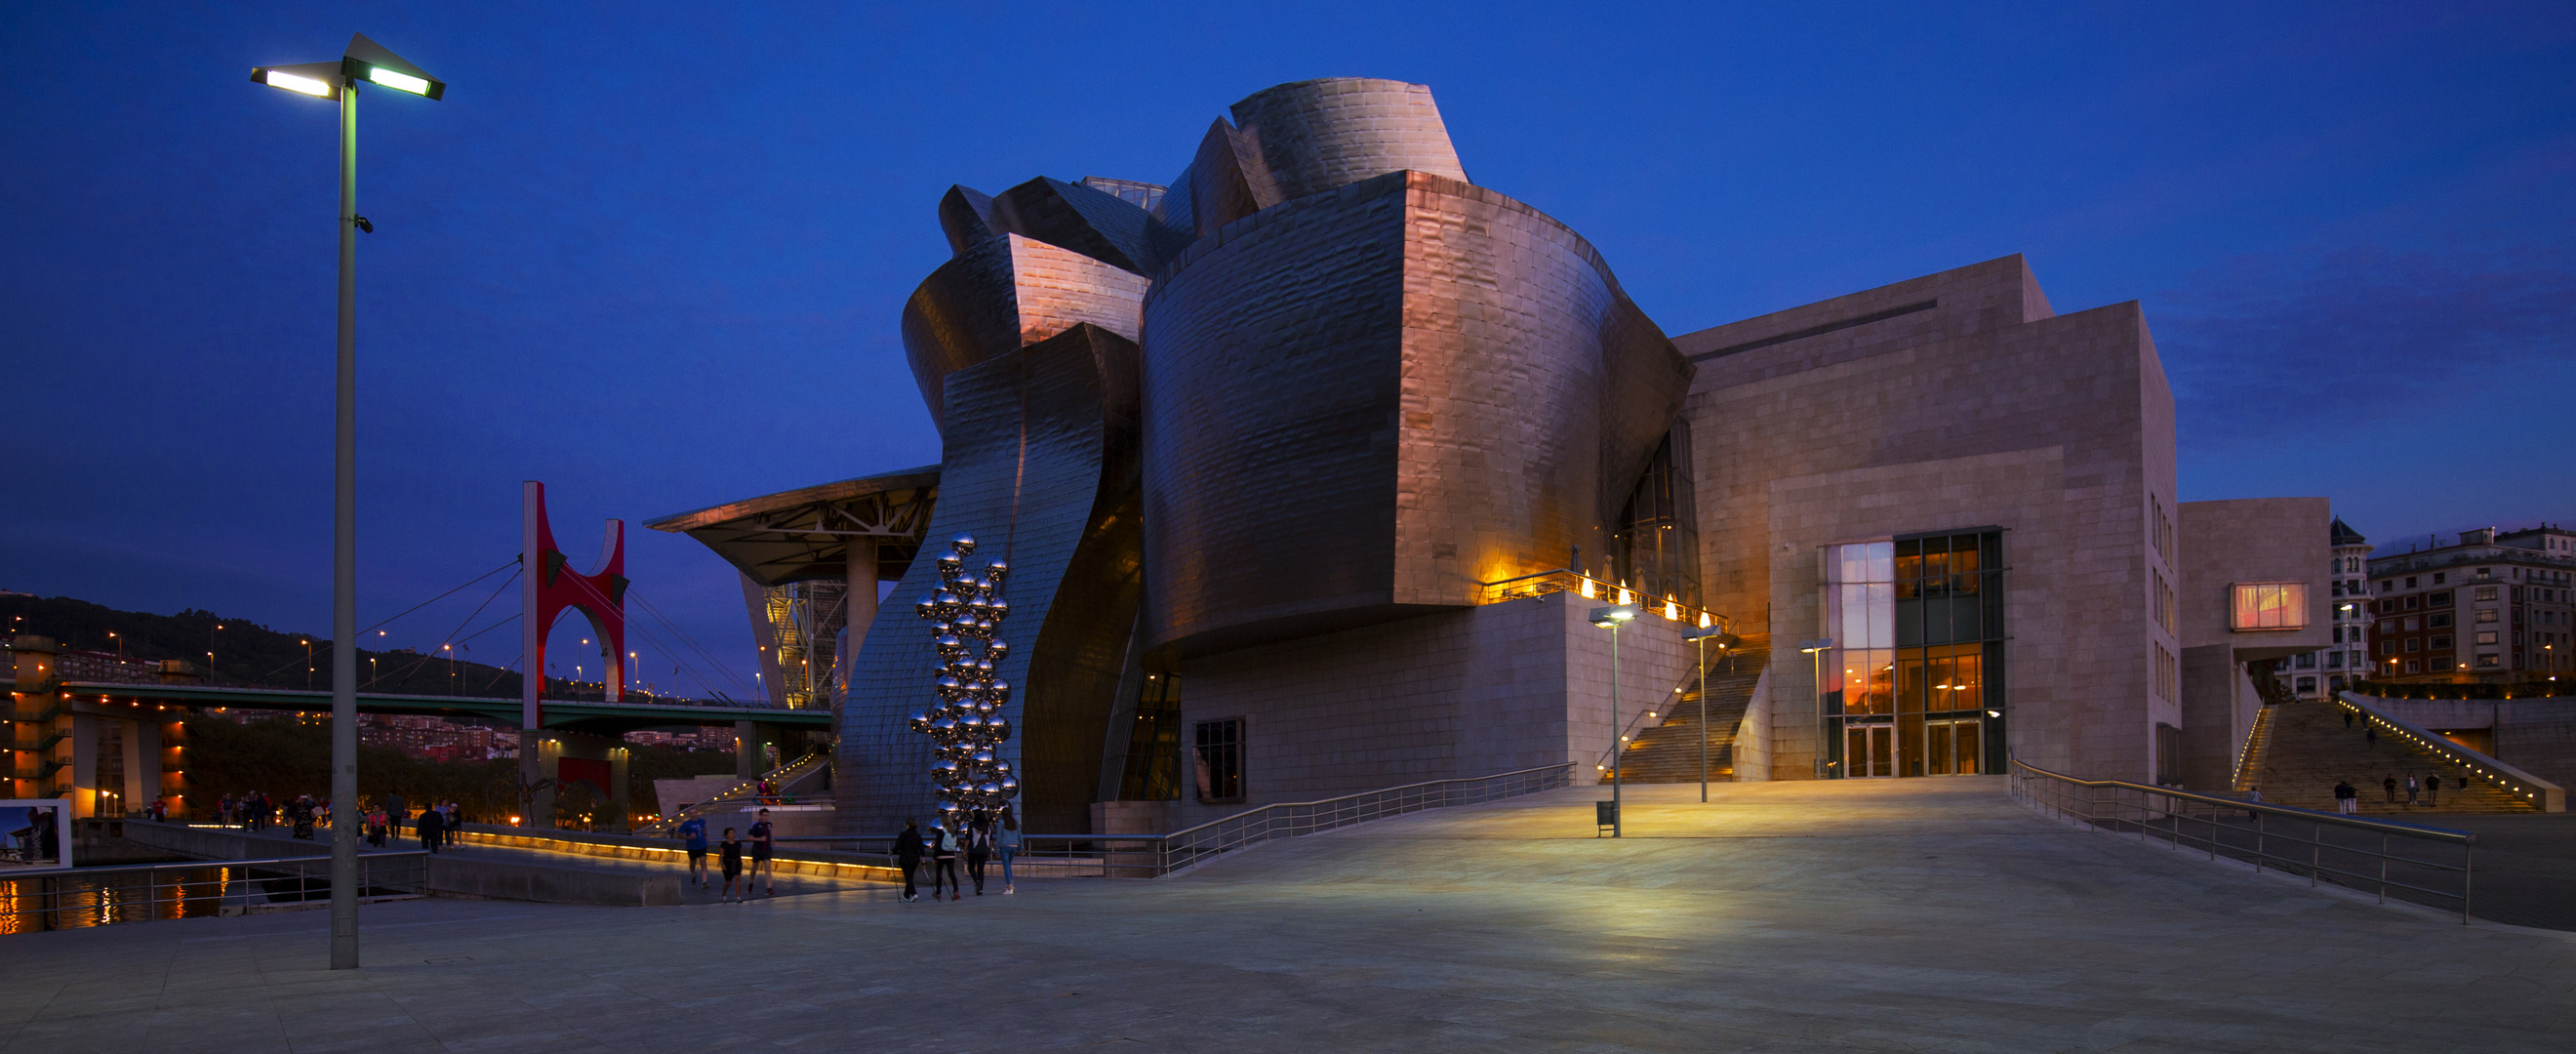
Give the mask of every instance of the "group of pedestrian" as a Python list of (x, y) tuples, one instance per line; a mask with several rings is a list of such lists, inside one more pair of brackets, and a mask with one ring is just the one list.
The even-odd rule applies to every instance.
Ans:
[(957, 868), (961, 855), (977, 896), (985, 895), (987, 863), (997, 856), (1001, 862), (1001, 894), (1014, 895), (1013, 862), (1021, 845), (1021, 832), (1013, 809), (1006, 805), (996, 812), (975, 811), (967, 813), (954, 832), (944, 823), (933, 824), (926, 835), (912, 817), (894, 840), (893, 855), (904, 880), (902, 899), (909, 903), (920, 899), (914, 875), (927, 861), (933, 884), (930, 900), (961, 900), (964, 890)]
[(217, 809), (217, 822), (238, 824), (252, 831), (262, 831), (270, 825), (278, 809), (264, 791), (252, 790), (236, 798), (228, 793), (219, 799)]
[[(724, 879), (718, 902), (747, 902), (751, 883), (756, 879), (764, 884), (764, 897), (775, 897), (775, 835), (769, 809), (762, 808), (749, 829), (747, 839), (739, 836), (736, 828), (724, 827), (721, 841), (716, 844), (717, 868)], [(707, 825), (702, 817), (690, 816), (677, 826), (674, 832), (685, 841), (691, 877), (703, 891), (709, 888)]]
[[(2439, 807), (2439, 792), (2444, 777), (2437, 772), (2420, 775), (2408, 771), (2401, 780), (2399, 774), (2391, 774), (2381, 780), (2386, 804), (2413, 808), (2420, 804), (2427, 808)], [(2349, 815), (2358, 813), (2359, 790), (2347, 780), (2339, 780), (2334, 789), (2338, 812)], [(2467, 782), (2466, 777), (2459, 777), (2458, 788), (2465, 789)], [(2404, 798), (2401, 804), (2399, 793), (2402, 788)]]

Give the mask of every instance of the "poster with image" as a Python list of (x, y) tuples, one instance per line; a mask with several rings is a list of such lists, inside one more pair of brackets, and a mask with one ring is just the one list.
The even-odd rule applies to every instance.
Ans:
[(70, 867), (71, 841), (69, 802), (60, 799), (35, 799), (31, 800), (0, 800), (0, 876), (17, 871), (50, 870)]

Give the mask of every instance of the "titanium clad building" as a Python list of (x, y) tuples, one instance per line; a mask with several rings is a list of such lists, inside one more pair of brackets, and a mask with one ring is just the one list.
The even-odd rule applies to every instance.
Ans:
[[(1265, 803), (1541, 767), (1674, 779), (1679, 752), (1711, 747), (1722, 779), (1912, 777), (1993, 774), (2011, 757), (2078, 774), (2182, 782), (2183, 736), (2237, 742), (2232, 703), (2189, 721), (2177, 599), (2232, 586), (2188, 577), (2176, 526), (2173, 401), (2137, 303), (2058, 316), (2017, 256), (1671, 338), (1628, 298), (1602, 254), (1547, 214), (1470, 180), (1425, 86), (1334, 78), (1283, 85), (1249, 96), (1209, 126), (1169, 183), (1036, 178), (995, 195), (952, 187), (935, 210), (953, 257), (921, 282), (899, 320), (908, 362), (944, 445), (939, 466), (836, 486), (851, 496), (900, 490), (914, 516), (783, 521), (760, 510), (820, 508), (804, 498), (755, 499), (654, 524), (700, 537), (763, 588), (852, 568), (895, 583), (891, 604), (851, 587), (834, 688), (838, 827), (876, 834), (941, 807), (933, 766), (983, 765), (1041, 833), (1157, 831)], [(957, 534), (1008, 565), (981, 589), (944, 593), (976, 572), (925, 558)], [(975, 759), (921, 730), (950, 720), (1011, 732)], [(1644, 613), (1620, 632), (1615, 711), (1610, 635), (1588, 621), (1592, 609), (1625, 602)], [(1008, 638), (983, 664), (963, 662), (951, 628)], [(1721, 632), (1702, 699), (1692, 627)], [(2318, 550), (2325, 536), (2291, 517), (2254, 524)]]

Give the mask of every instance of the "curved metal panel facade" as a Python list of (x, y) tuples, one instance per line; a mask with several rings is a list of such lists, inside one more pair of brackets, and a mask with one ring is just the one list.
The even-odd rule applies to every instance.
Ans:
[(934, 421), (945, 433), (943, 385), (949, 373), (981, 363), (1088, 322), (1133, 341), (1139, 334), (1139, 308), (1148, 283), (1144, 277), (1078, 253), (1016, 234), (1004, 234), (973, 245), (927, 277), (904, 305), (901, 327), (908, 362)]
[(1477, 602), (1479, 583), (1565, 565), (1575, 545), (1599, 554), (1629, 492), (1678, 410), (1691, 367), (1624, 295), (1594, 249), (1560, 223), (1503, 195), (1428, 173), (1402, 171), (1267, 208), (1199, 241), (1169, 265), (1145, 303), (1144, 457), (1149, 646), (1204, 652)]
[[(1013, 646), (996, 674), (1020, 688), (1002, 711), (1016, 729), (1000, 753), (1019, 770), (1028, 829), (1055, 831), (1085, 829), (1112, 700), (1139, 596), (1138, 486), (1135, 466), (1138, 351), (1132, 342), (1099, 326), (1077, 324), (1056, 336), (958, 371), (948, 377), (940, 498), (927, 534), (940, 540), (964, 532), (1011, 565), (1005, 593), (1013, 606), (1003, 634)], [(845, 832), (877, 834), (896, 829), (905, 816), (935, 816), (928, 740), (909, 731), (904, 721), (930, 701), (923, 671), (934, 667), (933, 648), (911, 604), (938, 581), (933, 560), (914, 562), (870, 628), (844, 703), (836, 775), (837, 822)]]
[(1393, 171), (1415, 170), (1463, 182), (1468, 181), (1428, 86), (1389, 80), (1363, 78), (1325, 78), (1276, 86), (1248, 96), (1231, 107), (1242, 140), (1256, 159), (1256, 190), (1266, 190), (1265, 204), (1321, 193)]

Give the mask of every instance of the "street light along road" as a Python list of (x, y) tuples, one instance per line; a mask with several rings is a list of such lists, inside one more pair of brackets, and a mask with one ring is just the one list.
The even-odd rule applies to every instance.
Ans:
[[(251, 80), (290, 92), (338, 101), (340, 139), (334, 483), (332, 772), (331, 795), (336, 808), (354, 810), (357, 797), (356, 760), (356, 514), (356, 399), (356, 233), (374, 229), (356, 210), (356, 100), (363, 82), (435, 100), (443, 97), (445, 83), (360, 34), (355, 34), (337, 62), (254, 67)], [(334, 970), (358, 968), (357, 916), (359, 823), (334, 823), (331, 858), (330, 965)]]

